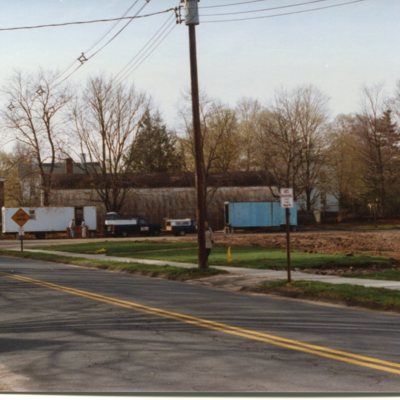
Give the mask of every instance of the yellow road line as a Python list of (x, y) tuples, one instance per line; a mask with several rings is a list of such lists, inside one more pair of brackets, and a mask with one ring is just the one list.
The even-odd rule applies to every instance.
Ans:
[(0, 273), (0, 276), (4, 276), (11, 279), (79, 296), (101, 302), (158, 316), (209, 329), (252, 340), (259, 341), (281, 347), (314, 355), (339, 361), (395, 374), (400, 375), (400, 364), (365, 356), (321, 346), (314, 345), (270, 334), (266, 332), (260, 332), (205, 319), (148, 306), (133, 302), (102, 295), (96, 293), (64, 286), (24, 276), (6, 273)]

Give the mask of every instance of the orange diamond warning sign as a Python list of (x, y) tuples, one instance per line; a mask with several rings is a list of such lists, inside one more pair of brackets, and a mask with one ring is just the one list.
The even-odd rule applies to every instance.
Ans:
[(19, 208), (11, 218), (20, 226), (22, 227), (30, 218), (29, 214), (26, 212), (21, 208)]

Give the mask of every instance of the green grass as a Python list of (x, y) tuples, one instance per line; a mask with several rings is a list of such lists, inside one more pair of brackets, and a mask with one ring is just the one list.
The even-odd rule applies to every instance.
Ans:
[(352, 306), (360, 306), (368, 308), (391, 311), (400, 311), (400, 292), (398, 291), (381, 288), (370, 288), (356, 285), (342, 284), (331, 284), (319, 282), (301, 281), (294, 281), (290, 283), (281, 280), (277, 281), (266, 282), (253, 289), (258, 292), (278, 294), (290, 297), (311, 299), (314, 300), (323, 300), (336, 303), (342, 303)]
[[(82, 253), (88, 253), (93, 254), (102, 250), (109, 256), (116, 256), (160, 260), (197, 263), (197, 244), (188, 242), (176, 242), (172, 243), (143, 241), (139, 242), (124, 241), (118, 242), (106, 242), (102, 242), (42, 247), (46, 249)], [(387, 258), (361, 255), (351, 256), (336, 254), (322, 254), (293, 251), (291, 257), (293, 268), (330, 268), (334, 266), (355, 266), (377, 264), (390, 266), (393, 261)], [(230, 265), (240, 267), (263, 269), (285, 269), (287, 264), (286, 251), (278, 249), (267, 249), (269, 248), (243, 246), (232, 248), (233, 261)], [(227, 249), (222, 246), (215, 246), (209, 259), (211, 265), (229, 265), (227, 259)]]
[(202, 269), (196, 268), (184, 268), (169, 266), (161, 266), (136, 263), (119, 262), (106, 260), (91, 260), (83, 258), (75, 258), (44, 253), (23, 252), (11, 250), (0, 250), (0, 254), (32, 259), (69, 264), (108, 270), (113, 270), (155, 277), (160, 277), (173, 280), (181, 280), (181, 281), (217, 275), (226, 273), (225, 271), (217, 270), (213, 268)]
[(132, 256), (134, 253), (138, 258), (140, 252), (145, 254), (151, 251), (167, 252), (173, 250), (187, 249), (196, 250), (196, 243), (186, 242), (173, 242), (169, 243), (165, 242), (159, 242), (147, 241), (143, 241), (108, 241), (91, 243), (93, 242), (83, 243), (46, 246), (41, 246), (42, 249), (51, 250), (55, 250), (73, 252), (77, 253), (92, 254), (98, 250), (103, 248), (107, 250), (108, 255), (125, 257)]
[(377, 271), (373, 272), (365, 273), (350, 272), (342, 274), (342, 276), (349, 277), (368, 279), (386, 280), (399, 281), (400, 281), (400, 270), (383, 270), (381, 271)]

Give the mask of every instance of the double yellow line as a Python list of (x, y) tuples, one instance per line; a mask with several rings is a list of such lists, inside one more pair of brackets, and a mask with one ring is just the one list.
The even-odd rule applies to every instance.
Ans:
[(322, 357), (377, 370), (400, 375), (400, 364), (338, 350), (333, 349), (326, 347), (313, 345), (303, 342), (293, 340), (263, 332), (246, 329), (184, 314), (169, 311), (115, 298), (52, 283), (24, 276), (6, 273), (0, 273), (0, 275), (18, 281), (28, 283), (82, 297), (109, 304), (116, 306), (162, 317), (220, 332), (285, 348)]

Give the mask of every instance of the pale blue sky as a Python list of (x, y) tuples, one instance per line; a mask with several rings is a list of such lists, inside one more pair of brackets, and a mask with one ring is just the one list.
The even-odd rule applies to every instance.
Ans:
[[(367, 0), (352, 5), (284, 17), (225, 23), (204, 23), (209, 17), (202, 17), (197, 36), (200, 86), (207, 94), (233, 106), (242, 97), (258, 98), (264, 105), (272, 98), (275, 90), (282, 87), (289, 89), (302, 84), (313, 84), (330, 97), (331, 114), (356, 112), (360, 106), (362, 86), (382, 83), (390, 92), (400, 78), (400, 0)], [(63, 71), (111, 27), (111, 23), (96, 24), (22, 31), (0, 32), (0, 46), (2, 50), (2, 61), (0, 65), (0, 85), (3, 86), (14, 69), (33, 72), (40, 68)], [(151, 96), (167, 122), (173, 127), (177, 120), (176, 109), (184, 91), (189, 88), (188, 28), (183, 24), (175, 27), (169, 36), (137, 70), (126, 78)], [(129, 0), (0, 0), (0, 28), (121, 16), (135, 1)], [(85, 81), (89, 74), (104, 73), (118, 73), (166, 20), (169, 14), (133, 21), (123, 33), (69, 78), (70, 83)], [(235, 7), (201, 8), (201, 14), (234, 12), (303, 3), (308, 0), (266, 0)], [(153, 0), (141, 11), (145, 14), (177, 6), (180, 0)], [(237, 3), (247, 0), (201, 0), (200, 7)], [(297, 10), (342, 3), (347, 0), (328, 0), (292, 9)], [(137, 6), (127, 15), (133, 15), (146, 1), (139, 0)], [(259, 16), (292, 10), (260, 12), (253, 15)], [(218, 18), (238, 18), (252, 15), (241, 14)]]

